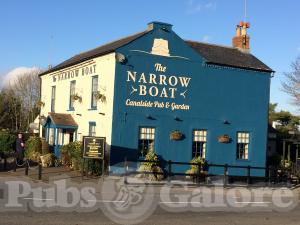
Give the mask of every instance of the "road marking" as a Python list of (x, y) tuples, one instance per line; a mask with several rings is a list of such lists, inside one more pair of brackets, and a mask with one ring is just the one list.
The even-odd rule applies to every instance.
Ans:
[(26, 200), (32, 200), (45, 201), (54, 201), (54, 199), (50, 199), (36, 198), (23, 198)]
[(159, 202), (159, 204), (190, 204), (188, 203), (193, 204), (204, 204), (201, 202)]
[[(94, 199), (96, 200), (86, 200), (89, 202), (96, 202), (111, 203), (122, 203), (126, 201), (121, 201), (105, 200), (98, 200)], [(53, 201), (56, 199), (51, 199), (35, 198), (22, 198), (25, 200), (29, 200), (44, 201)]]
[(248, 202), (244, 201), (246, 202), (239, 201), (234, 202), (237, 204), (269, 204), (272, 202), (252, 202), (250, 201)]
[(107, 200), (86, 200), (89, 202), (96, 202), (111, 203), (122, 203), (126, 201), (121, 201)]

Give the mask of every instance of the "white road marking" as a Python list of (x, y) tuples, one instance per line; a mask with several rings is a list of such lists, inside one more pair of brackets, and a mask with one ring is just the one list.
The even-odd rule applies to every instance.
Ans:
[(45, 201), (54, 201), (54, 199), (50, 199), (36, 198), (23, 198), (26, 200), (32, 200)]
[(247, 202), (237, 201), (234, 203), (239, 204), (269, 204), (272, 202), (250, 202), (252, 201)]
[[(121, 201), (105, 200), (86, 200), (89, 202), (98, 202), (111, 203), (115, 202), (116, 203), (121, 203), (126, 201)], [(22, 199), (29, 200), (44, 201), (55, 201), (55, 199), (51, 199), (37, 198), (24, 198)]]
[(126, 201), (120, 201), (106, 200), (86, 200), (89, 202), (97, 202), (112, 203), (122, 203)]

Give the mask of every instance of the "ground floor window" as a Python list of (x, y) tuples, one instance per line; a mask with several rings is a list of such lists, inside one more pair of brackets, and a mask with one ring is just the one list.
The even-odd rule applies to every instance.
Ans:
[(147, 153), (151, 150), (154, 150), (155, 131), (155, 128), (145, 127), (140, 127), (139, 132), (139, 149), (140, 157), (145, 157)]
[(89, 125), (89, 136), (96, 136), (96, 122), (90, 122)]
[(249, 140), (250, 136), (248, 132), (237, 132), (237, 149), (236, 158), (239, 159), (243, 159), (247, 160), (248, 158), (249, 144)]
[(207, 135), (207, 131), (205, 130), (194, 130), (193, 132), (193, 136), (192, 153), (192, 158), (199, 157), (205, 158), (206, 149)]

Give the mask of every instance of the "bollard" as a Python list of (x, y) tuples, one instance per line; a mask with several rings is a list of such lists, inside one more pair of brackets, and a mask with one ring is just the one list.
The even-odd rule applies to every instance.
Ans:
[(228, 164), (225, 164), (224, 167), (224, 187), (228, 186), (227, 185), (228, 171)]
[(38, 180), (42, 180), (42, 166), (40, 162), (38, 165)]
[(15, 157), (14, 162), (14, 172), (16, 172), (17, 168), (17, 159)]
[(28, 162), (27, 160), (25, 163), (25, 175), (28, 176), (29, 167)]
[(172, 182), (171, 181), (172, 171), (172, 167), (171, 160), (168, 160), (168, 183)]
[(250, 185), (251, 181), (251, 175), (250, 170), (251, 172), (251, 168), (248, 164), (247, 169), (247, 185)]
[(128, 174), (128, 168), (127, 157), (125, 157), (124, 162), (124, 171), (125, 169), (124, 178), (124, 184), (128, 184), (127, 176)]
[(271, 179), (272, 173), (271, 175), (272, 170), (271, 172), (272, 169), (270, 165), (268, 168), (268, 185), (271, 186)]
[(197, 184), (200, 184), (200, 180), (201, 168), (201, 163), (198, 163), (197, 170), (198, 168), (197, 173)]

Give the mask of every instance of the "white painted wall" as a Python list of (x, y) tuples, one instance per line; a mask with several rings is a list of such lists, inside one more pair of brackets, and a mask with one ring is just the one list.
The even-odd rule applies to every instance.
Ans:
[[(51, 87), (55, 85), (56, 87), (56, 94), (55, 113), (70, 113), (78, 124), (78, 131), (77, 140), (82, 140), (82, 136), (89, 134), (89, 122), (93, 121), (96, 122), (96, 135), (106, 137), (108, 152), (110, 149), (112, 130), (112, 120), (115, 73), (115, 53), (111, 53), (64, 69), (41, 76), (41, 99), (45, 104), (45, 106), (41, 108), (41, 115), (47, 117), (49, 112), (51, 111)], [(88, 63), (92, 65), (96, 63), (96, 72), (88, 75), (82, 76), (80, 73), (78, 77), (53, 82), (53, 75), (57, 74), (63, 71), (71, 70), (77, 67), (80, 67)], [(97, 106), (97, 110), (89, 110), (91, 107), (91, 98), (92, 76), (98, 75), (98, 90), (106, 95), (106, 103), (98, 101)], [(82, 98), (82, 102), (76, 101), (74, 106), (75, 110), (73, 111), (69, 111), (69, 105), (70, 83), (72, 80), (76, 80), (76, 91)], [(105, 115), (98, 114), (103, 112)], [(82, 114), (80, 116), (76, 114)]]

